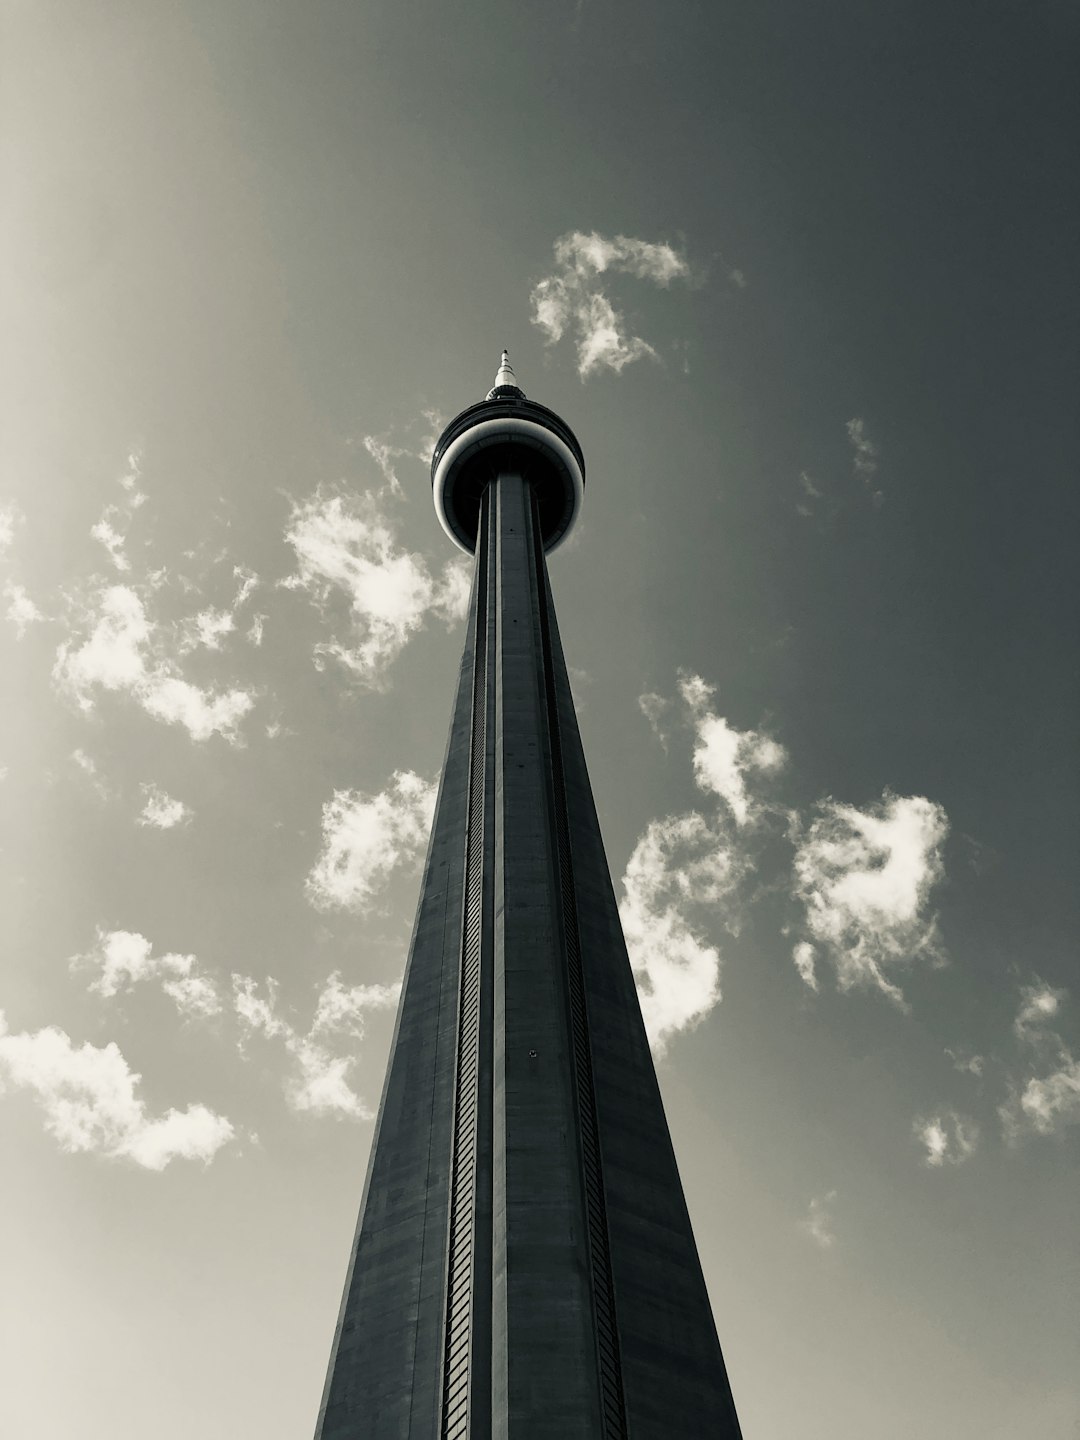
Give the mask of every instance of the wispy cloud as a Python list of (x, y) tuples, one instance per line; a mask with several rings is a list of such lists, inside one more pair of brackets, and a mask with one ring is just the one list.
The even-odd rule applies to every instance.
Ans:
[(878, 467), (879, 451), (877, 446), (867, 433), (864, 419), (856, 417), (846, 421), (846, 428), (852, 452), (853, 473), (866, 487), (874, 504), (880, 506), (884, 500), (884, 494), (875, 484)]
[(232, 744), (240, 744), (239, 724), (255, 704), (254, 692), (236, 687), (222, 692), (203, 688), (185, 680), (174, 660), (164, 652), (164, 636), (148, 614), (144, 598), (130, 585), (106, 585), (95, 590), (88, 601), (75, 603), (70, 638), (60, 644), (52, 674), (56, 687), (86, 712), (93, 709), (97, 691), (129, 695), (153, 718), (184, 727), (194, 741), (203, 741), (218, 733)]
[(716, 687), (708, 686), (700, 676), (683, 674), (680, 678), (680, 692), (693, 717), (696, 741), (693, 756), (695, 778), (701, 790), (717, 795), (730, 811), (737, 824), (742, 826), (758, 819), (764, 810), (764, 802), (751, 790), (751, 781), (778, 774), (787, 763), (787, 750), (764, 731), (739, 731), (710, 707)]
[(1044, 1072), (1011, 1082), (1009, 1099), (998, 1109), (1003, 1131), (1008, 1142), (1015, 1142), (1027, 1132), (1049, 1137), (1070, 1125), (1080, 1123), (1080, 1059), (1075, 1058), (1062, 1036), (1049, 1022), (1060, 1019), (1068, 993), (1065, 989), (1052, 987), (1036, 977), (1031, 984), (1020, 988), (1020, 1005), (1013, 1026), (1014, 1034)]
[(798, 1222), (800, 1230), (822, 1249), (832, 1248), (836, 1242), (833, 1214), (833, 1210), (837, 1197), (837, 1192), (834, 1188), (822, 1195), (810, 1199), (807, 1214)]
[(5, 617), (14, 625), (17, 638), (21, 640), (30, 626), (47, 618), (30, 597), (23, 586), (13, 581), (5, 582), (3, 594), (9, 602)]
[(94, 946), (89, 951), (72, 957), (69, 963), (74, 972), (91, 970), (95, 975), (88, 988), (103, 998), (112, 998), (144, 981), (157, 980), (181, 1013), (189, 1017), (202, 1018), (218, 1014), (222, 1007), (213, 979), (201, 971), (194, 955), (171, 953), (154, 957), (152, 943), (138, 932), (108, 931), (98, 927)]
[(953, 1110), (945, 1110), (930, 1116), (916, 1118), (913, 1126), (914, 1134), (924, 1149), (923, 1163), (932, 1168), (938, 1168), (948, 1165), (958, 1165), (971, 1158), (977, 1149), (979, 1134), (978, 1127), (973, 1120), (962, 1116)]
[(424, 557), (400, 548), (393, 523), (378, 495), (347, 496), (319, 490), (312, 498), (294, 505), (284, 537), (296, 553), (297, 571), (282, 583), (288, 588), (305, 591), (328, 620), (333, 621), (336, 603), (347, 602), (346, 616), (354, 633), (346, 643), (335, 636), (315, 647), (315, 662), (321, 665), (328, 657), (339, 661), (361, 682), (375, 687), (384, 681), (387, 668), (431, 615), (449, 624), (465, 615), (470, 581), (466, 565), (456, 559), (447, 563), (440, 578), (434, 578)]
[(666, 288), (675, 280), (689, 280), (691, 271), (685, 256), (668, 243), (654, 243), (624, 236), (607, 238), (595, 233), (572, 232), (563, 235), (554, 243), (555, 273), (540, 279), (531, 292), (532, 322), (543, 332), (548, 343), (555, 344), (567, 334), (575, 341), (579, 374), (583, 380), (604, 367), (618, 373), (629, 364), (645, 356), (659, 359), (656, 351), (648, 342), (630, 332), (629, 323), (601, 288), (599, 277), (607, 273), (624, 273)]
[(1036, 977), (1033, 984), (1021, 987), (1021, 1004), (1013, 1023), (1013, 1029), (1016, 1037), (1028, 1043), (1036, 1044), (1048, 1038), (1057, 1039), (1056, 1035), (1049, 1026), (1060, 1014), (1067, 992), (1050, 986)]
[(689, 915), (693, 906), (715, 907), (731, 900), (746, 869), (741, 852), (727, 839), (722, 828), (693, 812), (652, 821), (637, 843), (624, 872), (620, 914), (646, 1026), (654, 1053), (662, 1054), (674, 1033), (697, 1025), (720, 1000), (721, 953)]
[(0, 555), (4, 554), (13, 544), (16, 530), (22, 522), (22, 514), (15, 502), (11, 501), (0, 504)]
[(66, 1153), (97, 1153), (111, 1159), (126, 1159), (146, 1169), (160, 1172), (177, 1157), (209, 1162), (235, 1134), (230, 1120), (199, 1103), (182, 1110), (170, 1109), (160, 1117), (152, 1117), (138, 1091), (142, 1076), (132, 1071), (117, 1045), (112, 1042), (100, 1047), (87, 1043), (76, 1046), (65, 1031), (53, 1026), (31, 1033), (12, 1034), (0, 1013), (0, 1076), (15, 1088), (30, 1092), (45, 1114), (45, 1128)]
[[(679, 694), (694, 737), (692, 760), (696, 784), (704, 794), (719, 802), (715, 816), (693, 811), (652, 821), (636, 844), (623, 877), (622, 922), (653, 1052), (661, 1054), (675, 1033), (698, 1024), (720, 1000), (721, 953), (704, 928), (706, 917), (719, 921), (730, 933), (739, 929), (739, 888), (755, 864), (747, 838), (769, 809), (761, 791), (786, 763), (786, 751), (764, 731), (738, 731), (712, 709), (714, 688), (697, 675), (680, 672)], [(638, 703), (666, 747), (665, 721), (672, 706), (662, 696), (649, 692)]]
[(144, 805), (137, 820), (138, 825), (165, 830), (190, 822), (193, 811), (181, 801), (172, 797), (161, 787), (151, 782), (139, 785)]
[(985, 1066), (985, 1060), (983, 1056), (960, 1049), (946, 1047), (945, 1052), (952, 1062), (954, 1068), (958, 1073), (971, 1075), (976, 1078), (982, 1078)]
[(936, 918), (929, 910), (929, 895), (944, 873), (941, 852), (949, 825), (942, 807), (922, 797), (902, 797), (886, 792), (881, 802), (864, 810), (828, 799), (818, 804), (816, 817), (804, 830), (795, 822), (795, 895), (803, 904), (806, 939), (797, 950), (795, 960), (804, 979), (815, 975), (814, 956), (805, 947), (812, 942), (833, 964), (839, 989), (875, 988), (906, 1009), (901, 989), (889, 976), (920, 960), (939, 965), (945, 958)]
[(394, 772), (385, 790), (369, 795), (350, 790), (338, 790), (322, 807), (322, 851), (305, 884), (309, 900), (319, 909), (343, 909), (359, 912), (368, 910), (392, 873), (398, 866), (415, 864), (422, 855), (429, 834), (437, 792), (436, 784), (408, 771)]
[(293, 1112), (363, 1119), (372, 1119), (372, 1110), (351, 1085), (351, 1076), (356, 1063), (356, 1041), (362, 1038), (369, 1013), (396, 1008), (400, 992), (400, 983), (344, 986), (338, 971), (330, 975), (318, 997), (311, 1025), (305, 1033), (300, 1031), (278, 1011), (278, 984), (271, 976), (265, 983), (265, 996), (252, 976), (232, 975), (234, 1004), (242, 1029), (241, 1048), (255, 1034), (281, 1042), (294, 1063), (285, 1083), (286, 1100)]

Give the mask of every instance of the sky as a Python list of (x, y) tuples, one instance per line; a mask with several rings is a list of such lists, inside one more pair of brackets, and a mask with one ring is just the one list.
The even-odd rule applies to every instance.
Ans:
[(564, 415), (583, 445), (588, 475), (581, 522), (549, 567), (603, 831), (722, 1345), (747, 1440), (984, 1440), (1080, 1436), (1080, 975), (1077, 970), (1080, 768), (1077, 756), (1077, 11), (1068, 4), (795, 3), (353, 0), (4, 0), (0, 589), (3, 945), (0, 967), (0, 1433), (35, 1440), (291, 1439), (313, 1430), (377, 1107), (463, 637), (469, 566), (437, 527), (426, 468), (441, 424), (485, 393), (505, 345), (526, 394)]

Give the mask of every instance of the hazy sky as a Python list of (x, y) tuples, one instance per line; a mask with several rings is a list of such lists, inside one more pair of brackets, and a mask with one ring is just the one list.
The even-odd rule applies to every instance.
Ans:
[(488, 388), (504, 344), (527, 394), (565, 415), (587, 455), (583, 520), (550, 568), (602, 823), (651, 1028), (680, 1164), (746, 1440), (1074, 1440), (1080, 1431), (1080, 982), (1075, 959), (1080, 792), (1077, 746), (1077, 10), (1067, 3), (705, 3), (328, 0), (3, 0), (3, 466), (0, 476), (4, 948), (0, 988), (0, 1433), (23, 1440), (294, 1440), (313, 1429), (370, 1140), (458, 661), (467, 570), (436, 525), (426, 466), (434, 433)]

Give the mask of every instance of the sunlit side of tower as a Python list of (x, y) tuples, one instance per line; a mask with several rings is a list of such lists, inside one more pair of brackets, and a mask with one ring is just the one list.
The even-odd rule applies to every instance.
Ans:
[(319, 1440), (730, 1440), (740, 1433), (649, 1051), (596, 816), (549, 587), (546, 557), (569, 533), (584, 497), (584, 458), (574, 434), (556, 414), (525, 398), (505, 354), (492, 391), (447, 426), (432, 459), (433, 496), (440, 522), (455, 543), (475, 557), (468, 625), (444, 766), (395, 1032), (317, 1431)]

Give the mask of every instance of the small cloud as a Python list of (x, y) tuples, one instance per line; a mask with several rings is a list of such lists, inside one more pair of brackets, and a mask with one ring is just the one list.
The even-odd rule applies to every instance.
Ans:
[(799, 1229), (821, 1248), (825, 1249), (832, 1248), (836, 1242), (836, 1238), (832, 1211), (837, 1197), (837, 1190), (831, 1190), (823, 1195), (810, 1198), (807, 1215), (798, 1222)]
[(100, 799), (108, 799), (110, 791), (107, 785), (101, 777), (97, 764), (87, 752), (80, 748), (76, 748), (71, 755), (71, 759), (86, 778)]
[(1074, 1057), (1060, 1034), (1049, 1023), (1060, 1018), (1068, 992), (1048, 985), (1037, 977), (1031, 985), (1020, 987), (1021, 1003), (1013, 1027), (1016, 1038), (1025, 1045), (1029, 1053), (1039, 1057), (1045, 1073), (1030, 1075), (1023, 1083), (1011, 1082), (1009, 1100), (998, 1109), (1005, 1139), (1013, 1144), (1027, 1132), (1049, 1137), (1070, 1125), (1080, 1123), (1080, 1061)]
[(815, 820), (800, 834), (796, 827), (795, 895), (804, 905), (804, 926), (808, 936), (832, 962), (840, 989), (877, 988), (901, 1008), (907, 1008), (901, 989), (888, 975), (921, 959), (935, 965), (945, 962), (936, 916), (929, 912), (929, 896), (944, 874), (941, 851), (949, 827), (943, 808), (922, 797), (899, 797), (886, 791), (880, 804), (862, 810), (827, 799), (819, 803)]
[(322, 809), (322, 851), (306, 882), (307, 897), (318, 909), (343, 909), (359, 912), (367, 911), (395, 868), (419, 862), (432, 824), (437, 786), (408, 771), (395, 772), (386, 789), (373, 795), (339, 789)]
[(654, 735), (666, 751), (667, 745), (667, 736), (664, 727), (664, 719), (670, 707), (671, 702), (656, 692), (648, 692), (639, 696), (638, 701), (639, 708), (647, 720)]
[(6, 502), (0, 506), (0, 555), (4, 554), (13, 544), (16, 530), (23, 521), (22, 514), (15, 502)]
[[(1067, 993), (1064, 989), (1057, 989), (1046, 984), (1036, 977), (1034, 985), (1021, 987), (1021, 1005), (1013, 1024), (1013, 1029), (1017, 1038), (1031, 1044), (1036, 1044), (1047, 1038), (1049, 1024), (1058, 1017)], [(1057, 1038), (1050, 1032), (1051, 1038)]]
[(249, 643), (256, 647), (261, 646), (264, 633), (264, 627), (267, 616), (258, 613), (253, 618), (249, 628), (245, 633), (245, 637)]
[(73, 972), (91, 970), (97, 973), (88, 988), (103, 998), (112, 998), (144, 981), (159, 980), (165, 992), (184, 1015), (202, 1017), (220, 1013), (221, 1005), (213, 981), (200, 971), (195, 956), (173, 953), (154, 957), (151, 942), (138, 932), (107, 931), (98, 926), (94, 945), (89, 952), (71, 957), (69, 965)]
[(532, 322), (543, 332), (548, 344), (558, 343), (567, 332), (576, 340), (579, 376), (584, 380), (596, 370), (607, 368), (619, 374), (629, 363), (646, 356), (659, 359), (656, 350), (642, 338), (630, 333), (625, 315), (618, 311), (598, 284), (598, 277), (608, 272), (628, 274), (666, 288), (676, 279), (690, 280), (690, 268), (685, 257), (667, 243), (653, 243), (619, 235), (610, 240), (596, 233), (567, 232), (554, 243), (555, 273), (540, 280), (531, 291)]
[(693, 714), (696, 736), (693, 759), (695, 779), (702, 790), (716, 794), (726, 805), (740, 827), (758, 819), (765, 806), (751, 794), (750, 783), (752, 778), (773, 776), (786, 766), (788, 757), (785, 748), (763, 731), (739, 731), (711, 710), (710, 705), (714, 692), (698, 675), (682, 675), (680, 679), (680, 693)]
[(1070, 1125), (1080, 1123), (1080, 1061), (1063, 1049), (1058, 1067), (1046, 1075), (1030, 1077), (1019, 1092), (1015, 1091), (1008, 1102), (998, 1109), (1006, 1139), (1013, 1143), (1027, 1130), (1042, 1136), (1050, 1136)]
[(811, 990), (818, 992), (820, 988), (816, 972), (816, 952), (814, 946), (808, 942), (802, 941), (794, 946), (792, 956), (793, 962), (800, 977)]
[(698, 1025), (720, 1000), (721, 954), (686, 914), (690, 905), (717, 905), (731, 900), (744, 873), (745, 863), (722, 830), (696, 813), (653, 820), (635, 846), (624, 873), (620, 915), (647, 1031), (655, 1054), (662, 1055), (672, 1035)]
[(852, 451), (853, 473), (867, 488), (876, 507), (884, 502), (884, 492), (875, 488), (874, 483), (877, 472), (879, 455), (878, 447), (870, 438), (866, 432), (865, 422), (860, 418), (853, 418), (846, 422), (846, 428)]
[(739, 268), (733, 268), (728, 271), (727, 278), (729, 282), (739, 290), (745, 290), (749, 283), (744, 273)]
[(221, 650), (223, 639), (235, 630), (235, 620), (231, 609), (216, 609), (209, 607), (188, 618), (182, 623), (179, 646), (182, 655), (200, 647), (214, 651)]
[(152, 1117), (138, 1091), (142, 1076), (132, 1071), (116, 1043), (100, 1047), (85, 1043), (77, 1047), (63, 1030), (52, 1026), (33, 1033), (11, 1034), (0, 1013), (0, 1074), (8, 1083), (33, 1095), (45, 1114), (45, 1128), (65, 1153), (98, 1153), (109, 1159), (126, 1159), (147, 1170), (160, 1171), (177, 1158), (200, 1160), (207, 1165), (235, 1133), (230, 1121), (201, 1104), (190, 1104), (183, 1112), (172, 1108), (159, 1118)]
[(15, 626), (17, 639), (21, 640), (31, 624), (43, 621), (47, 618), (32, 600), (23, 586), (9, 580), (4, 587), (4, 596), (9, 602), (5, 617)]
[(112, 522), (117, 512), (116, 507), (108, 506), (101, 519), (91, 528), (90, 535), (104, 546), (115, 568), (121, 572), (128, 572), (131, 567), (125, 551), (125, 536), (115, 528)]
[(961, 1050), (946, 1047), (945, 1052), (952, 1062), (954, 1068), (958, 1073), (971, 1075), (976, 1078), (981, 1078), (984, 1072), (985, 1062), (984, 1057)]
[(799, 472), (798, 483), (800, 498), (795, 508), (798, 514), (808, 518), (815, 514), (824, 498), (824, 492), (806, 470)]
[(311, 499), (294, 505), (285, 536), (297, 555), (297, 571), (282, 583), (288, 588), (305, 591), (325, 617), (331, 614), (335, 598), (348, 601), (348, 617), (355, 636), (346, 644), (335, 638), (315, 646), (315, 661), (321, 665), (327, 657), (336, 659), (364, 683), (378, 687), (391, 663), (432, 614), (451, 624), (465, 615), (470, 586), (467, 565), (455, 560), (445, 565), (441, 580), (433, 577), (423, 556), (400, 549), (391, 520), (372, 493), (356, 498), (319, 491)]
[(170, 796), (160, 787), (153, 783), (140, 784), (140, 789), (144, 803), (138, 819), (138, 824), (164, 830), (189, 822), (193, 812), (182, 802)]
[(971, 1158), (977, 1148), (979, 1133), (976, 1123), (950, 1110), (946, 1110), (933, 1116), (916, 1118), (913, 1127), (915, 1136), (923, 1146), (925, 1151), (923, 1162), (927, 1167), (938, 1168), (948, 1165), (958, 1165)]
[(396, 1008), (401, 984), (378, 984), (344, 987), (338, 971), (330, 975), (318, 997), (311, 1025), (303, 1034), (278, 1012), (278, 985), (272, 977), (267, 978), (265, 998), (258, 993), (257, 983), (252, 977), (233, 974), (234, 1007), (243, 1028), (241, 1048), (249, 1036), (258, 1033), (271, 1040), (281, 1041), (294, 1064), (285, 1084), (286, 1101), (294, 1112), (362, 1119), (373, 1119), (373, 1111), (349, 1083), (357, 1059), (356, 1042), (364, 1036), (366, 1018), (371, 1012)]

